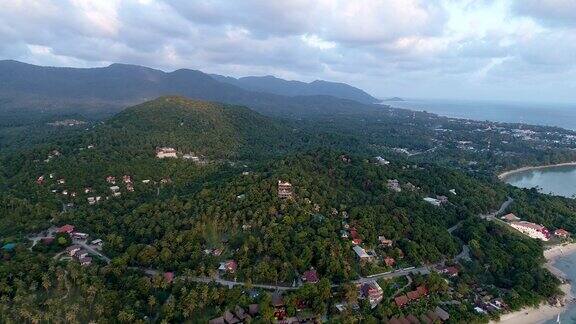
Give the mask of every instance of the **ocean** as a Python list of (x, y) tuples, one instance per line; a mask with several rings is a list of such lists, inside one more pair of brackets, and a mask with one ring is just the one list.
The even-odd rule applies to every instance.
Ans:
[[(564, 256), (558, 258), (552, 265), (561, 271), (571, 280), (572, 286), (571, 290), (572, 294), (576, 296), (576, 253), (571, 253)], [(576, 304), (570, 304), (567, 308), (560, 316), (560, 322), (566, 324), (571, 324), (576, 323)], [(557, 323), (557, 319), (556, 317), (546, 322), (546, 324), (550, 324)]]
[(425, 111), (436, 114), (449, 117), (500, 122), (533, 124), (537, 125), (556, 126), (572, 130), (576, 130), (576, 104), (532, 103), (493, 101), (444, 100), (436, 99), (406, 99), (403, 101), (385, 101), (384, 104), (394, 107), (420, 111)]
[(506, 183), (522, 188), (537, 188), (542, 193), (562, 196), (572, 198), (576, 195), (576, 166), (558, 166), (538, 169), (534, 169), (513, 173), (503, 178)]

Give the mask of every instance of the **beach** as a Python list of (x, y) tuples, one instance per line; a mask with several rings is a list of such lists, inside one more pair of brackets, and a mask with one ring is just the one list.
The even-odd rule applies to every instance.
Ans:
[[(514, 312), (502, 315), (499, 322), (492, 321), (489, 323), (520, 324), (545, 323), (551, 321), (551, 320), (555, 322), (557, 316), (565, 311), (568, 307), (567, 303), (563, 307), (552, 306), (547, 303), (543, 303), (537, 308), (527, 308)], [(564, 281), (568, 276), (558, 269), (553, 265), (558, 259), (563, 258), (571, 254), (576, 253), (576, 243), (569, 243), (571, 244), (558, 245), (544, 251), (544, 255), (547, 261), (545, 267), (556, 276)], [(564, 299), (567, 300), (574, 298), (572, 291), (572, 287), (570, 283), (565, 283), (560, 286), (561, 290), (565, 293)]]
[(566, 163), (553, 164), (549, 165), (533, 166), (528, 166), (503, 172), (499, 174), (498, 173), (498, 178), (502, 180), (503, 179), (513, 174), (533, 170), (552, 168), (556, 167), (571, 166), (576, 166), (576, 162), (564, 162)]

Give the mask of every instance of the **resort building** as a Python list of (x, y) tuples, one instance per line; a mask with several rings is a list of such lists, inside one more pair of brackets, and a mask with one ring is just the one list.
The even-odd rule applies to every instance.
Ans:
[(516, 222), (511, 222), (510, 225), (511, 226), (524, 234), (525, 234), (532, 238), (539, 239), (544, 241), (548, 241), (550, 237), (549, 231), (544, 226), (537, 224), (525, 221), (518, 221)]
[(563, 229), (557, 229), (556, 231), (555, 229), (554, 235), (561, 238), (568, 238), (570, 237), (570, 233), (567, 231)]
[(168, 147), (162, 147), (156, 149), (156, 157), (161, 159), (166, 158), (177, 158), (177, 153), (176, 149)]
[(365, 283), (360, 286), (360, 298), (368, 300), (372, 308), (374, 308), (382, 301), (383, 297), (383, 291), (376, 281), (371, 281), (366, 283)]

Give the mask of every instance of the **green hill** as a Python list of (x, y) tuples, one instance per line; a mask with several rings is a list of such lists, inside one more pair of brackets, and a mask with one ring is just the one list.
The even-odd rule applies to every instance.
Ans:
[(173, 147), (184, 153), (191, 152), (213, 158), (240, 158), (268, 151), (275, 145), (281, 142), (282, 135), (286, 133), (286, 129), (270, 119), (244, 107), (188, 99), (183, 97), (171, 96), (165, 96), (127, 109), (107, 121), (96, 130), (94, 139), (103, 142), (117, 144), (112, 146), (133, 150), (147, 149), (151, 155), (154, 147), (164, 146)]

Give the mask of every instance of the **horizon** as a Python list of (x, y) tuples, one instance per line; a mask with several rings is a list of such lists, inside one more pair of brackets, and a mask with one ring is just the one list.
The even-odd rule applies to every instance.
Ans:
[(319, 80), (346, 83), (364, 90), (377, 98), (402, 97), (457, 100), (482, 100), (571, 103), (576, 100), (576, 61), (573, 54), (576, 42), (576, 1), (536, 0), (507, 2), (470, 0), (458, 2), (444, 0), (430, 1), (409, 0), (403, 1), (321, 1), (313, 5), (303, 2), (280, 3), (256, 0), (232, 4), (222, 1), (199, 1), (191, 3), (176, 1), (148, 0), (118, 0), (107, 2), (74, 1), (20, 2), (5, 2), (0, 5), (0, 17), (5, 27), (0, 32), (0, 57), (43, 66), (68, 67), (101, 67), (117, 62), (168, 71), (186, 68), (235, 77), (271, 75), (282, 79), (308, 82)]

